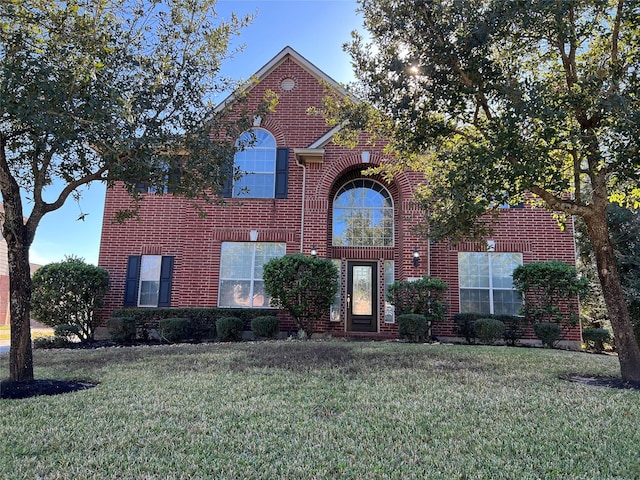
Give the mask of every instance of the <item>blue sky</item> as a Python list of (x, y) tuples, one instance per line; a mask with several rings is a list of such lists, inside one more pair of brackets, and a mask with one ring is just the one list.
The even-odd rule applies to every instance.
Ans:
[[(362, 18), (356, 13), (357, 3), (353, 0), (218, 0), (218, 14), (227, 19), (232, 11), (238, 14), (255, 13), (254, 22), (246, 28), (235, 43), (245, 45), (245, 49), (224, 66), (223, 74), (238, 79), (246, 79), (257, 71), (286, 46), (290, 46), (338, 82), (347, 83), (354, 79), (349, 57), (342, 49), (342, 45), (350, 39), (350, 31), (362, 29)], [(97, 264), (103, 213), (105, 186), (95, 183), (85, 190), (79, 203), (71, 199), (60, 209), (45, 216), (42, 221), (31, 249), (31, 262), (42, 264), (64, 260), (64, 256), (73, 255), (81, 257), (90, 263)], [(77, 220), (81, 213), (85, 215), (83, 221)]]

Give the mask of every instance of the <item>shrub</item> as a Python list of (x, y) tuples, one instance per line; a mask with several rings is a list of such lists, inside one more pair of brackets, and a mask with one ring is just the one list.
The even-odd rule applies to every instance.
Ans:
[(271, 316), (260, 316), (255, 318), (251, 322), (251, 329), (253, 333), (256, 337), (272, 338), (276, 336), (279, 331), (279, 321), (277, 317)]
[(304, 331), (308, 339), (314, 332), (316, 323), (323, 317), (327, 315), (339, 289), (338, 272), (336, 267), (330, 260), (310, 257), (299, 254), (293, 254), (269, 260), (263, 267), (263, 275), (265, 290), (271, 297), (271, 304), (287, 311), (295, 321), (299, 330)]
[(103, 300), (108, 288), (108, 273), (105, 269), (85, 263), (83, 259), (74, 257), (67, 257), (64, 261), (43, 266), (34, 273), (32, 281), (33, 289), (31, 300), (33, 318), (51, 327), (55, 327), (59, 325), (75, 325), (78, 333), (73, 333), (82, 341), (93, 341), (95, 329), (100, 322), (94, 315), (95, 309), (103, 305)]
[(474, 331), (482, 343), (492, 345), (502, 338), (505, 330), (505, 326), (503, 322), (494, 318), (480, 318), (474, 322)]
[(109, 333), (111, 340), (117, 343), (129, 343), (134, 341), (136, 337), (136, 319), (129, 317), (114, 317), (106, 320), (106, 327)]
[(494, 318), (501, 321), (504, 324), (505, 328), (503, 336), (506, 344), (510, 346), (516, 346), (521, 338), (524, 336), (525, 331), (524, 327), (527, 321), (524, 317), (509, 315), (496, 315)]
[(408, 341), (416, 343), (424, 341), (427, 330), (427, 320), (424, 315), (414, 314), (405, 314), (397, 316), (398, 324), (398, 330), (400, 338), (408, 339)]
[(416, 280), (401, 281), (396, 281), (389, 286), (387, 295), (387, 299), (395, 308), (396, 315), (413, 314), (425, 315), (428, 323), (427, 325), (428, 329), (434, 322), (442, 321), (445, 317), (446, 307), (444, 300), (444, 293), (448, 286), (440, 278), (426, 276)]
[(64, 348), (69, 346), (70, 342), (63, 337), (55, 336), (48, 336), (46, 337), (38, 337), (33, 340), (33, 347), (36, 349), (43, 349)]
[(610, 333), (608, 330), (601, 328), (592, 328), (588, 329), (584, 329), (582, 333), (583, 335), (583, 339), (589, 348), (592, 348), (601, 353), (604, 349), (604, 343), (610, 343), (612, 338)]
[(63, 324), (59, 324), (54, 327), (54, 333), (55, 337), (62, 338), (67, 342), (71, 342), (80, 337), (80, 328), (76, 325)]
[(454, 322), (456, 325), (456, 330), (458, 334), (464, 337), (468, 344), (474, 344), (477, 337), (474, 327), (475, 321), (482, 316), (482, 314), (472, 313), (458, 313), (454, 315)]
[(560, 338), (562, 334), (562, 330), (560, 325), (556, 323), (544, 322), (536, 323), (533, 325), (533, 329), (536, 336), (541, 340), (544, 347), (547, 348), (554, 348)]
[(186, 340), (191, 337), (191, 321), (187, 318), (166, 318), (159, 321), (159, 329), (161, 338), (171, 343), (174, 343)]
[(223, 342), (232, 341), (241, 341), (244, 329), (244, 321), (236, 317), (224, 317), (217, 320), (216, 324), (217, 336), (218, 340)]

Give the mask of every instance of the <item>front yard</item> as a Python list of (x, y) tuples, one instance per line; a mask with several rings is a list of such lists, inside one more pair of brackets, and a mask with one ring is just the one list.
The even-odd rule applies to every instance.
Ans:
[[(586, 386), (558, 378), (568, 374), (617, 376), (617, 357), (541, 349), (408, 344), (393, 342), (277, 342), (216, 344), (45, 351), (35, 350), (36, 378), (77, 379), (100, 382), (96, 388), (64, 395), (16, 400), (0, 400), (0, 478), (27, 479), (122, 478), (126, 479), (229, 478), (351, 479), (466, 478), (639, 478), (640, 392)], [(0, 355), (0, 368), (8, 374), (8, 355)]]

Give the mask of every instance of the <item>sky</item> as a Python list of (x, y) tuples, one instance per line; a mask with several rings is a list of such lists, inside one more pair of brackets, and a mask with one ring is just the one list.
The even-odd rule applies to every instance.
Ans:
[[(352, 30), (362, 31), (362, 18), (357, 12), (357, 0), (218, 0), (218, 15), (227, 19), (233, 11), (240, 16), (249, 13), (256, 15), (253, 22), (243, 30), (235, 43), (244, 45), (244, 50), (223, 66), (222, 75), (245, 80), (255, 73), (285, 47), (290, 46), (321, 70), (338, 82), (347, 83), (354, 79), (349, 56), (342, 50), (342, 45), (350, 40)], [(105, 189), (104, 184), (94, 183), (82, 192), (81, 199), (77, 202), (70, 198), (62, 208), (48, 214), (42, 219), (30, 252), (31, 263), (43, 265), (48, 263), (62, 261), (67, 256), (75, 256), (83, 258), (89, 263), (97, 265), (102, 224)]]

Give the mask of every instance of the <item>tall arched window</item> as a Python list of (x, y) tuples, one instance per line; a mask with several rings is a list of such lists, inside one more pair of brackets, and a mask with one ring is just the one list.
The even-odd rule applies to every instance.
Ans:
[(334, 199), (333, 206), (333, 246), (393, 246), (394, 216), (392, 199), (388, 191), (380, 184), (368, 179), (356, 179), (348, 182), (340, 188)]
[[(241, 177), (233, 182), (233, 196), (248, 198), (274, 198), (276, 178), (276, 140), (267, 130), (257, 128), (250, 131), (244, 132), (237, 141), (237, 145), (249, 145), (243, 150), (236, 153), (234, 160), (234, 167), (242, 173)], [(252, 132), (256, 141), (252, 143)]]

